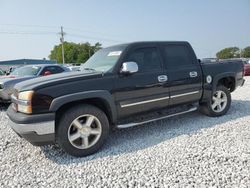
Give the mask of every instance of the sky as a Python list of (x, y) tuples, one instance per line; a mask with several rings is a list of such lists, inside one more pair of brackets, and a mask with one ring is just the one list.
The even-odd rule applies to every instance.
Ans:
[(99, 0), (0, 0), (0, 60), (6, 60), (26, 58), (33, 58), (38, 59), (47, 58), (54, 45), (60, 44), (60, 27), (63, 26), (65, 33), (65, 40), (78, 43), (89, 42), (92, 44), (99, 42), (105, 47), (117, 44), (138, 41), (186, 41), (190, 42), (199, 58), (212, 57), (221, 49), (226, 47), (235, 46), (242, 48), (250, 45), (250, 0), (209, 0), (205, 1), (199, 0), (130, 0), (123, 1), (115, 0), (107, 0), (103, 1)]

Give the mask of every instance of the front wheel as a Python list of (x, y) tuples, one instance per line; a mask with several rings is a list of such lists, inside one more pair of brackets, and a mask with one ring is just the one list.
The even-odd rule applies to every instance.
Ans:
[(86, 105), (82, 105), (74, 106), (65, 112), (62, 116), (57, 127), (56, 134), (56, 139), (60, 147), (69, 154), (77, 157), (81, 157), (89, 155), (95, 153), (104, 143), (108, 135), (109, 131), (109, 122), (105, 113), (98, 108), (94, 106), (90, 105)]
[(226, 87), (222, 86), (218, 86), (213, 94), (213, 95), (210, 101), (206, 103), (201, 104), (200, 109), (201, 112), (209, 116), (214, 117), (222, 116), (222, 115), (226, 114), (230, 107), (231, 103), (231, 94), (229, 90)]

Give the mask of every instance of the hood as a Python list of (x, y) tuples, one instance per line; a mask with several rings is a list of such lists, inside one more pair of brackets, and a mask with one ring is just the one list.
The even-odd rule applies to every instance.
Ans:
[(15, 87), (18, 91), (35, 90), (36, 90), (58, 84), (62, 84), (68, 82), (73, 82), (78, 80), (81, 79), (81, 80), (86, 79), (90, 79), (100, 77), (104, 74), (102, 72), (82, 71), (80, 72), (66, 72), (52, 75), (39, 77), (34, 79), (29, 80), (16, 84)]
[(30, 79), (36, 77), (34, 76), (27, 76), (23, 77), (13, 76), (0, 76), (0, 83), (3, 84), (7, 83), (8, 82), (20, 82), (24, 80)]

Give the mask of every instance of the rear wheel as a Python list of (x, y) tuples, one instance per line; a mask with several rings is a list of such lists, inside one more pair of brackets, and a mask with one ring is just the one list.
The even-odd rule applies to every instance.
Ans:
[(200, 108), (201, 112), (209, 116), (215, 117), (224, 115), (225, 114), (226, 114), (230, 107), (231, 103), (231, 94), (229, 90), (226, 87), (222, 86), (218, 86), (211, 99), (209, 102), (201, 104)]
[(62, 116), (57, 127), (56, 134), (56, 139), (61, 148), (65, 151), (71, 155), (75, 156), (80, 157), (86, 156), (95, 153), (103, 145), (108, 135), (109, 131), (109, 123), (105, 113), (98, 108), (94, 106), (90, 105), (78, 105), (66, 111)]

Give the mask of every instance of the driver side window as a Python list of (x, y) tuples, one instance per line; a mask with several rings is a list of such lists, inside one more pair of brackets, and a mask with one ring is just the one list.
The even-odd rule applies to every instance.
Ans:
[(159, 54), (156, 47), (148, 47), (146, 48), (139, 48), (130, 53), (127, 58), (126, 61), (132, 61), (137, 63), (138, 65), (139, 71), (137, 72), (150, 72), (153, 70), (161, 70), (161, 62)]

